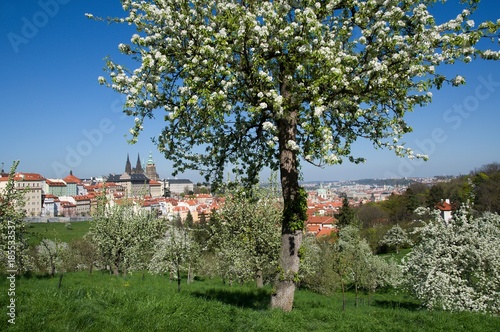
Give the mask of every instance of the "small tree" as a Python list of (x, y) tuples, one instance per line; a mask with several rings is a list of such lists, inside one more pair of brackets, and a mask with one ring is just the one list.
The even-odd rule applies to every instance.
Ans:
[(398, 223), (389, 229), (381, 240), (381, 244), (386, 245), (390, 247), (395, 247), (396, 251), (399, 254), (400, 247), (407, 245), (412, 245), (412, 241), (409, 238), (406, 231), (401, 228)]
[(355, 223), (356, 215), (354, 209), (350, 206), (349, 201), (346, 194), (345, 196), (344, 194), (341, 207), (338, 214), (335, 216), (337, 220), (337, 227), (342, 228), (352, 224)]
[(35, 260), (38, 267), (41, 272), (47, 273), (51, 276), (54, 277), (57, 272), (65, 272), (66, 268), (67, 259), (69, 256), (69, 251), (68, 244), (64, 242), (58, 241), (54, 241), (47, 239), (43, 239), (40, 243), (36, 248), (36, 258)]
[(15, 188), (15, 173), (20, 161), (15, 161), (12, 165), (9, 174), (6, 186), (0, 193), (0, 262), (2, 267), (9, 271), (16, 271), (17, 274), (21, 274), (29, 270), (31, 266), (31, 262), (28, 253), (28, 249), (26, 225), (24, 221), (25, 214), (24, 205), (24, 197), (25, 191)]
[(120, 205), (115, 205), (112, 207), (107, 206), (105, 201), (103, 200), (98, 203), (97, 211), (91, 223), (90, 232), (91, 238), (103, 260), (112, 267), (115, 275), (119, 275), (120, 270), (125, 276), (129, 268), (136, 269), (142, 269), (146, 267), (153, 254), (153, 248), (155, 240), (161, 237), (164, 232), (164, 221), (149, 213), (144, 211), (134, 212), (133, 205), (129, 202), (124, 202)]
[(215, 251), (221, 266), (221, 270), (230, 281), (234, 280), (243, 281), (254, 278), (258, 287), (263, 287), (264, 271), (276, 271), (280, 238), (280, 231), (281, 207), (277, 199), (273, 194), (272, 190), (262, 189), (255, 186), (249, 190), (239, 187), (228, 191), (224, 205), (217, 213), (215, 219), (219, 221), (217, 225), (213, 225), (211, 243), (215, 247)]
[(377, 289), (385, 287), (390, 286), (396, 287), (400, 285), (401, 279), (401, 270), (395, 261), (391, 260), (387, 261), (382, 257), (375, 255), (371, 255), (367, 269), (362, 282), (363, 287), (367, 290), (370, 297), (369, 302), (371, 299), (371, 294), (375, 293)]
[(101, 265), (102, 258), (100, 256), (96, 246), (87, 235), (82, 238), (73, 240), (69, 244), (69, 249), (73, 258), (73, 264), (75, 269), (88, 269), (90, 275), (92, 275), (93, 269)]
[(341, 281), (339, 276), (334, 269), (340, 266), (331, 263), (336, 259), (334, 250), (335, 248), (331, 242), (323, 239), (318, 240), (314, 235), (306, 235), (304, 238), (300, 253), (301, 261), (301, 266), (299, 271), (300, 283), (300, 287), (305, 287), (321, 294), (330, 295), (336, 292), (341, 284)]
[(421, 240), (403, 260), (403, 272), (405, 285), (429, 309), (437, 308), (454, 311), (471, 311), (488, 312), (496, 314), (500, 312), (500, 250), (500, 218), (498, 214), (485, 213), (477, 218), (470, 217), (463, 206), (447, 224), (438, 214), (439, 213), (421, 209), (420, 212), (432, 213), (434, 217), (431, 221), (425, 223), (420, 230)]
[(164, 237), (156, 241), (154, 250), (154, 254), (148, 266), (149, 270), (154, 273), (172, 273), (177, 281), (178, 290), (180, 293), (181, 285), (181, 272), (188, 272), (188, 282), (191, 281), (192, 270), (197, 261), (200, 253), (200, 249), (198, 245), (193, 239), (189, 229), (185, 227), (180, 227), (171, 222), (168, 227)]

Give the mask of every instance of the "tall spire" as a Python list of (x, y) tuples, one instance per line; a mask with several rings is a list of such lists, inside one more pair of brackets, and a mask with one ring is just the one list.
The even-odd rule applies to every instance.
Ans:
[(130, 164), (129, 155), (127, 152), (127, 159), (125, 169), (125, 173), (130, 174), (132, 173), (131, 162)]
[(139, 174), (143, 174), (144, 173), (140, 160), (139, 152), (138, 154), (137, 162), (136, 164), (135, 173)]

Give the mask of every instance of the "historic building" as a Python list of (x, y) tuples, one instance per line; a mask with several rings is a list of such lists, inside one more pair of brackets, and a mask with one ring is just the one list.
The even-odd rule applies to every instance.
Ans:
[(110, 174), (107, 178), (107, 182), (111, 182), (123, 187), (126, 194), (131, 197), (142, 196), (147, 196), (151, 195), (150, 180), (155, 180), (158, 176), (156, 173), (156, 168), (152, 160), (151, 156), (146, 167), (147, 175), (140, 161), (140, 156), (138, 153), (136, 165), (133, 169), (132, 167), (128, 153), (125, 168), (125, 172), (122, 174)]
[(135, 174), (141, 174), (145, 175), (148, 179), (153, 180), (158, 180), (159, 176), (156, 170), (156, 166), (152, 158), (152, 155), (150, 151), (149, 158), (145, 166), (145, 170), (143, 167), (140, 160), (140, 155), (138, 154), (137, 158), (136, 167), (132, 169), (130, 159), (128, 153), (125, 168), (125, 173), (130, 175)]
[(149, 158), (146, 164), (145, 175), (151, 180), (159, 180), (159, 176), (156, 170), (156, 166), (152, 158), (152, 155), (150, 151)]
[(150, 152), (149, 157), (144, 166), (141, 163), (139, 154), (138, 153), (136, 165), (133, 169), (128, 153), (125, 165), (125, 171), (122, 175), (114, 174), (110, 174), (107, 179), (107, 182), (112, 182), (124, 187), (125, 191), (128, 196), (140, 196), (149, 195), (153, 197), (168, 196), (172, 194), (176, 195), (193, 192), (193, 183), (187, 179), (165, 179), (161, 180), (157, 172), (155, 163)]
[[(40, 216), (42, 212), (42, 207), (44, 195), (43, 188), (45, 182), (45, 178), (39, 174), (35, 173), (29, 173), (19, 172), (14, 174), (14, 189), (24, 192), (24, 209), (27, 216)], [(0, 190), (5, 190), (8, 182), (8, 176), (0, 177)]]
[(127, 196), (132, 197), (140, 196), (138, 197), (146, 196), (150, 196), (149, 179), (143, 174), (130, 174), (124, 173), (120, 175), (118, 174), (110, 174), (107, 179), (107, 182), (112, 182), (123, 186), (125, 192)]

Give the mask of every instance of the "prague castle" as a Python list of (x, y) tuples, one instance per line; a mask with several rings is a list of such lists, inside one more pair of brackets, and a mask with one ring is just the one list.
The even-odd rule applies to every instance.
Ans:
[(152, 155), (150, 151), (148, 162), (147, 160), (147, 162), (145, 167), (145, 171), (141, 163), (139, 153), (137, 158), (136, 167), (134, 168), (131, 167), (131, 164), (128, 153), (125, 168), (125, 173), (130, 175), (135, 174), (141, 174), (145, 175), (148, 179), (153, 180), (159, 180), (159, 176), (156, 170), (156, 166), (152, 158)]

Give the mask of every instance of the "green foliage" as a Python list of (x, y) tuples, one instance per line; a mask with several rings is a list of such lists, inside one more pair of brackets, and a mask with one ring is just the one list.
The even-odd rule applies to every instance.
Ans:
[(126, 274), (128, 269), (144, 269), (147, 265), (153, 254), (153, 248), (156, 240), (160, 238), (164, 233), (165, 225), (164, 221), (149, 213), (142, 211), (135, 212), (133, 204), (123, 201), (121, 205), (107, 206), (99, 206), (106, 203), (100, 202), (96, 213), (93, 217), (90, 228), (90, 238), (96, 246), (99, 253), (103, 261), (107, 264), (113, 267), (115, 274), (123, 273)]
[(301, 266), (302, 286), (323, 294), (330, 295), (341, 289), (344, 296), (348, 288), (354, 288), (356, 296), (362, 290), (373, 293), (380, 288), (397, 284), (399, 280), (397, 267), (395, 263), (373, 255), (367, 242), (361, 236), (359, 230), (353, 226), (346, 226), (340, 230), (338, 239), (334, 242), (317, 240), (313, 237), (305, 237), (303, 244), (305, 251), (304, 261)]
[(282, 221), (284, 228), (291, 232), (300, 231), (304, 229), (307, 218), (307, 192), (303, 187), (299, 187), (295, 196), (292, 201), (285, 202), (283, 210), (283, 217)]
[(279, 253), (280, 237), (281, 206), (273, 191), (266, 188), (255, 187), (249, 188), (237, 187), (228, 191), (222, 209), (213, 214), (213, 221), (211, 225), (211, 237), (208, 244), (218, 258), (219, 271), (225, 280), (242, 282), (255, 278), (263, 273), (265, 279), (269, 278), (270, 272), (275, 270)]
[(349, 201), (347, 197), (347, 196), (344, 195), (341, 208), (340, 207), (339, 213), (335, 216), (337, 220), (337, 224), (339, 228), (342, 228), (355, 223), (356, 215), (354, 209), (349, 205)]
[(24, 196), (25, 192), (28, 188), (21, 190), (15, 188), (15, 184), (14, 177), (19, 161), (14, 161), (10, 170), (6, 187), (0, 191), (0, 265), (1, 263), (0, 271), (6, 270), (15, 271), (19, 274), (29, 271), (31, 267), (31, 263), (28, 254), (28, 247), (26, 224), (23, 220), (25, 216), (24, 203)]
[(82, 270), (87, 269), (91, 275), (94, 268), (103, 266), (99, 253), (95, 244), (91, 241), (90, 236), (91, 235), (80, 238), (76, 238), (72, 240), (69, 244), (69, 257), (68, 266), (69, 270), (74, 271)]

